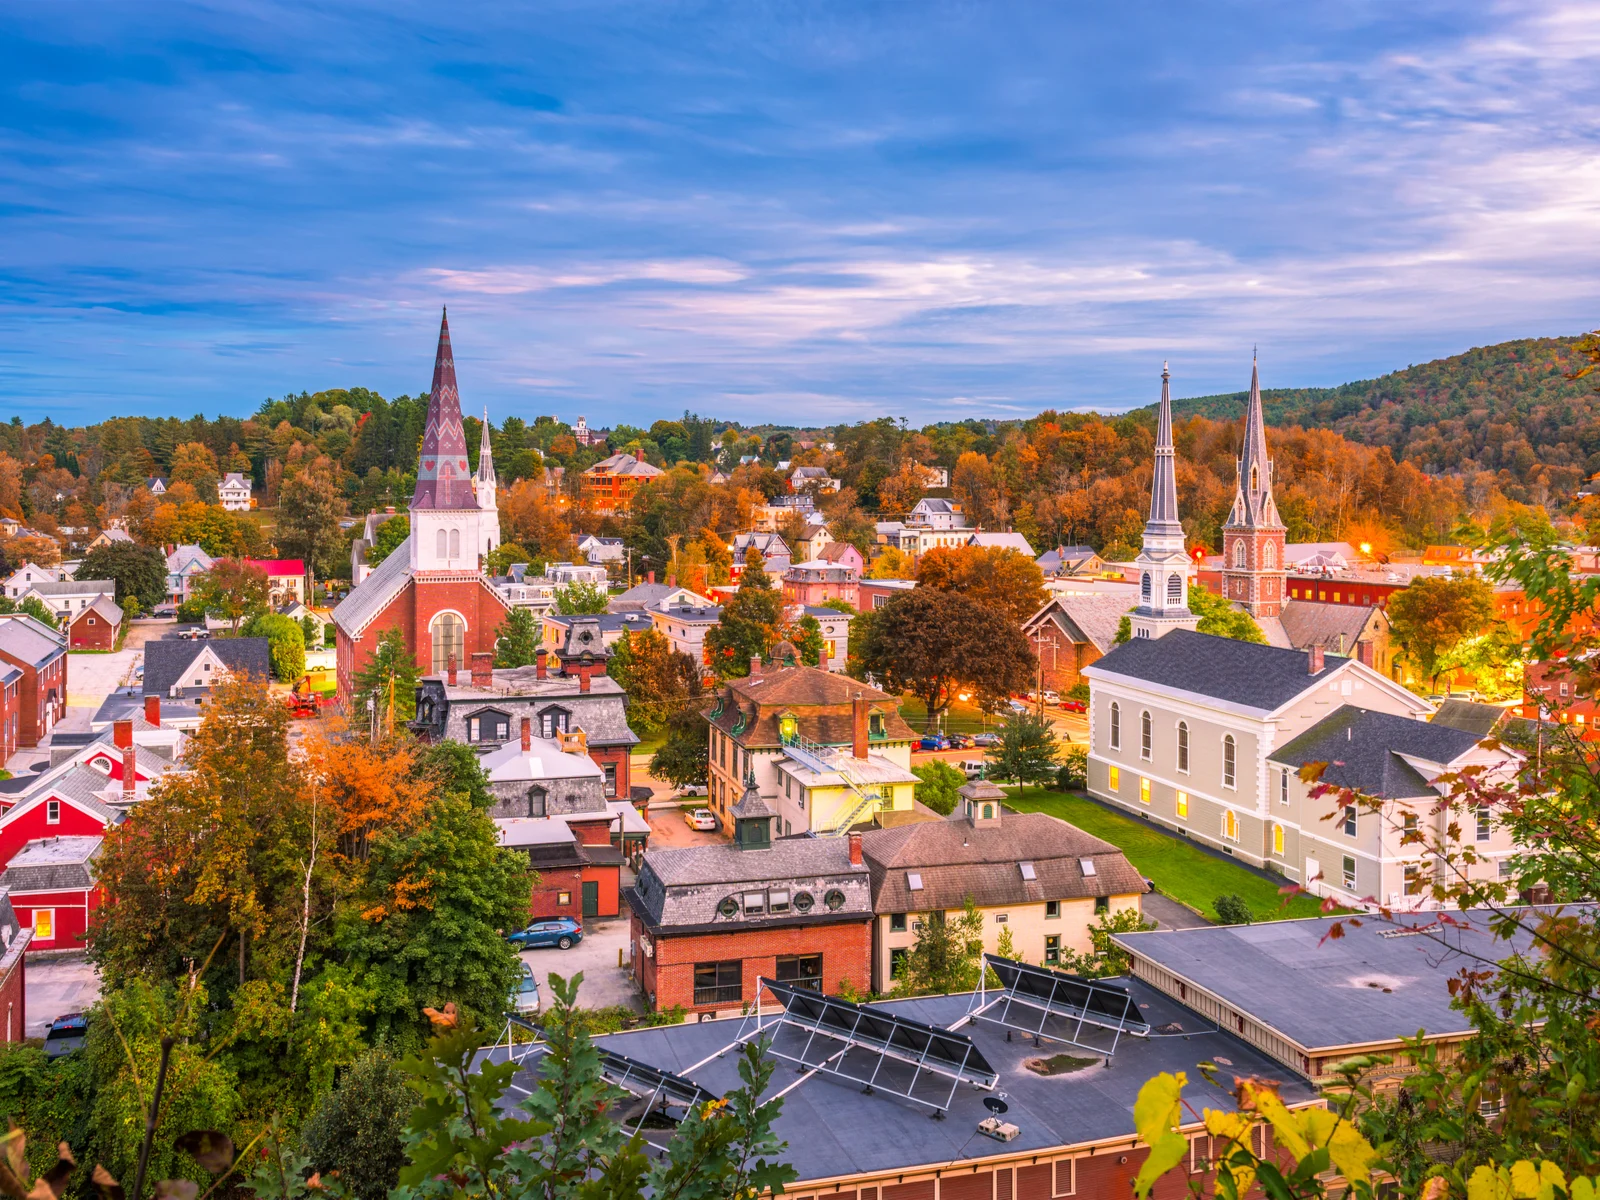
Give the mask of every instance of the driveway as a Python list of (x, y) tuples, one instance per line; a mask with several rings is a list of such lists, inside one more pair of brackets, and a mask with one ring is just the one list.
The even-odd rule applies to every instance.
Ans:
[(25, 966), (26, 1036), (43, 1037), (50, 1023), (61, 1015), (86, 1010), (100, 997), (100, 984), (97, 972), (82, 952), (75, 951), (62, 954), (29, 954)]
[(522, 951), (519, 957), (533, 969), (540, 982), (542, 1004), (547, 1008), (552, 1000), (547, 977), (552, 971), (566, 978), (580, 972), (585, 976), (579, 988), (578, 1003), (583, 1008), (599, 1008), (620, 1005), (639, 1012), (644, 1011), (642, 999), (626, 966), (618, 968), (619, 952), (625, 964), (629, 938), (629, 918), (623, 916), (614, 918), (586, 918), (583, 922), (584, 937), (581, 942), (565, 951), (553, 947)]
[(1141, 908), (1145, 918), (1156, 921), (1159, 930), (1189, 929), (1209, 927), (1212, 923), (1182, 904), (1159, 893), (1151, 892), (1141, 897)]
[(726, 837), (718, 833), (691, 829), (684, 820), (681, 810), (675, 807), (653, 808), (646, 814), (651, 830), (649, 841), (650, 848), (673, 848), (724, 843), (731, 841), (731, 837)]
[(125, 648), (119, 651), (101, 653), (69, 652), (67, 671), (69, 707), (82, 706), (96, 709), (113, 692), (122, 685), (133, 682), (133, 669), (142, 662), (143, 651)]

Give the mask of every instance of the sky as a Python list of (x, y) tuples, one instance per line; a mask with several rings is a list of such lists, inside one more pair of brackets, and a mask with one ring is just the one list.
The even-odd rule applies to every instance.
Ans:
[(0, 419), (91, 421), (114, 415), (250, 414), (269, 396), (359, 385), (390, 395), (427, 390), (440, 309), (447, 304), (465, 409), (641, 425), (689, 410), (755, 425), (1030, 416), (1045, 408), (1111, 411), (1153, 402), (1167, 360), (1179, 397), (1243, 389), (1258, 345), (1264, 386), (1337, 385), (1509, 338), (1579, 333), (1600, 324), (1600, 23), (1581, 4), (1205, 3), (670, 2), (206, 3), (80, 0), (10, 8), (0, 33)]

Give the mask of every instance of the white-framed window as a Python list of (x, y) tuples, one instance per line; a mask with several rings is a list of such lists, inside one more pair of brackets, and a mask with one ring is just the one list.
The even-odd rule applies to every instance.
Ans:
[(53, 940), (55, 936), (55, 910), (51, 908), (33, 910), (33, 918), (34, 940), (40, 942)]
[(1052, 1164), (1052, 1198), (1075, 1196), (1076, 1192), (1075, 1167), (1076, 1159), (1062, 1159)]
[(47, 801), (47, 806), (46, 819), (47, 823), (52, 825), (60, 823), (61, 815), (61, 804), (59, 800), (52, 799)]
[(1225, 809), (1221, 817), (1222, 836), (1226, 840), (1235, 842), (1239, 841), (1239, 823), (1236, 815), (1232, 809)]
[(1177, 727), (1177, 768), (1180, 772), (1189, 773), (1189, 728), (1186, 722), (1179, 721)]
[(1110, 748), (1115, 749), (1120, 749), (1120, 705), (1116, 702), (1112, 702), (1110, 709)]
[(1189, 796), (1186, 792), (1181, 790), (1176, 792), (1176, 814), (1179, 819), (1188, 819)]
[(1141, 759), (1148, 761), (1152, 759), (1153, 753), (1153, 721), (1150, 712), (1146, 710), (1141, 713)]
[(1353, 890), (1357, 887), (1356, 860), (1353, 856), (1345, 855), (1342, 859), (1342, 875), (1344, 889)]
[(1475, 840), (1479, 842), (1490, 841), (1492, 832), (1490, 814), (1487, 806), (1477, 806), (1475, 813)]
[(1289, 770), (1285, 768), (1280, 771), (1280, 803), (1284, 805), (1288, 805), (1290, 801), (1289, 782)]
[(1357, 833), (1357, 811), (1354, 805), (1345, 805), (1343, 812), (1342, 831), (1346, 836), (1354, 837)]
[(1229, 788), (1236, 788), (1236, 743), (1232, 734), (1224, 735), (1223, 744), (1223, 786)]

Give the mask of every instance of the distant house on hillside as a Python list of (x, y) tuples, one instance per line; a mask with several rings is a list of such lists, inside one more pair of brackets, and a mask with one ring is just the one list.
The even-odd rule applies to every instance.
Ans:
[(250, 479), (239, 473), (231, 472), (226, 474), (218, 486), (219, 501), (224, 509), (231, 511), (248, 511), (251, 506), (251, 498), (252, 484)]

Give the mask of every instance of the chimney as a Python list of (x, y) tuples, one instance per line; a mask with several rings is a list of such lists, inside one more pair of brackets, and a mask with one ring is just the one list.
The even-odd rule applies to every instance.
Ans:
[(447, 660), (447, 684), (454, 687), (457, 683), (457, 661), (455, 655), (451, 654)]
[(646, 572), (648, 584), (655, 584), (655, 573), (653, 569)]
[(750, 662), (750, 668), (749, 675), (752, 679), (761, 677), (762, 661), (760, 655), (752, 655)]
[(1320, 674), (1324, 668), (1324, 651), (1320, 645), (1313, 645), (1308, 648), (1308, 674), (1313, 675)]
[(132, 720), (118, 720), (113, 723), (114, 743), (118, 748), (127, 749), (133, 745)]
[(130, 802), (134, 799), (136, 786), (136, 750), (131, 743), (122, 750), (122, 796), (124, 800)]
[(159, 727), (161, 722), (160, 699), (158, 695), (152, 695), (144, 698), (144, 717), (147, 723)]
[(868, 705), (863, 694), (857, 692), (852, 701), (852, 756), (858, 759), (865, 759), (868, 753), (869, 727)]
[(849, 859), (852, 866), (863, 866), (862, 839), (862, 834), (852, 832), (848, 835), (849, 851)]
[(1357, 660), (1367, 667), (1375, 669), (1375, 646), (1370, 640), (1359, 640), (1355, 646)]
[(591, 689), (591, 677), (593, 669), (592, 664), (587, 662), (581, 662), (576, 665), (580, 693), (589, 693)]
[(541, 646), (536, 651), (535, 656), (536, 678), (542, 680), (547, 678), (547, 650)]
[(531, 717), (524, 716), (521, 720), (521, 746), (523, 753), (531, 752), (532, 728)]
[(471, 677), (473, 686), (487, 688), (492, 686), (493, 651), (478, 651), (471, 654)]

